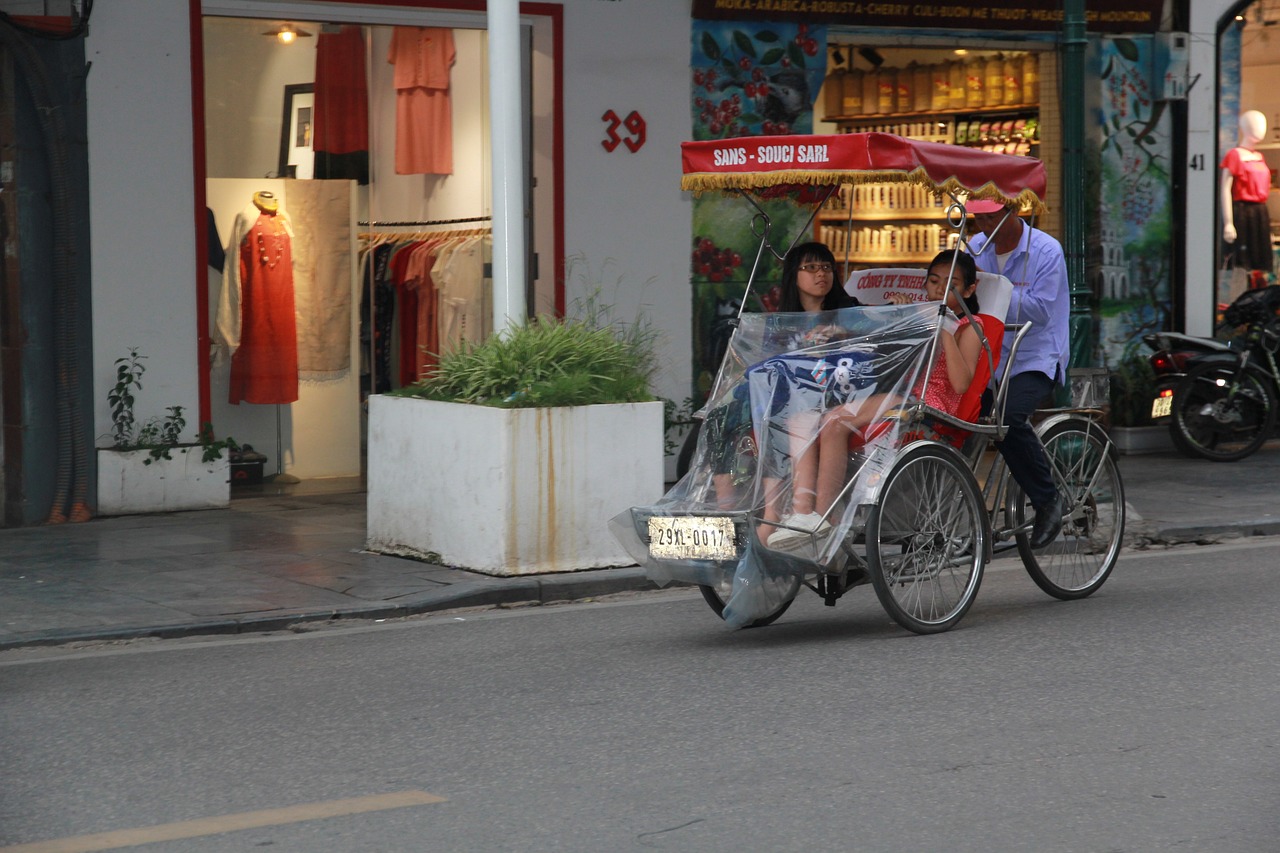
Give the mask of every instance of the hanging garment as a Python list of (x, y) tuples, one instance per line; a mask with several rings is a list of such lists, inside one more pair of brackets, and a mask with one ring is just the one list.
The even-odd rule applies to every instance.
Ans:
[(301, 380), (329, 380), (344, 377), (351, 365), (351, 184), (345, 181), (290, 180), (284, 185), (291, 218), (294, 288), (297, 313), (298, 371)]
[(314, 178), (353, 179), (364, 185), (369, 184), (368, 99), (366, 77), (366, 51), (361, 26), (345, 25), (336, 33), (321, 31), (317, 38), (314, 92), (313, 142), (314, 160)]
[(298, 360), (292, 264), (292, 228), (282, 209), (271, 215), (251, 206), (237, 216), (229, 249), (215, 332), (219, 347), (231, 357), (229, 403), (290, 404), (298, 399)]
[(396, 173), (401, 174), (452, 174), (452, 128), (450, 87), (450, 70), (455, 60), (455, 48), (451, 29), (431, 27), (394, 27), (387, 61), (395, 66), (394, 84), (397, 91), (396, 140)]
[(477, 343), (483, 340), (491, 323), (485, 323), (484, 268), (487, 238), (477, 236), (464, 238), (447, 247), (445, 252), (439, 255), (431, 273), (437, 287), (439, 337), (442, 352), (447, 352), (463, 341)]
[(413, 365), (415, 379), (421, 378), (438, 366), (438, 355), (440, 350), (437, 312), (438, 296), (432, 273), (437, 251), (446, 241), (442, 239), (434, 239), (425, 242), (413, 251), (405, 271), (405, 285), (416, 292), (417, 302), (416, 333), (416, 350)]

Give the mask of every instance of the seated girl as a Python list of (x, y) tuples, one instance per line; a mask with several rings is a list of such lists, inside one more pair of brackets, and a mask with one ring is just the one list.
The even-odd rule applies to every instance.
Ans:
[[(831, 528), (825, 517), (845, 485), (850, 435), (866, 428), (904, 400), (895, 394), (880, 394), (839, 406), (821, 416), (817, 437), (796, 435), (798, 446), (793, 456), (792, 511), (766, 541), (773, 550), (793, 551), (813, 541), (810, 534), (823, 535)], [(939, 410), (956, 415), (962, 397), (971, 385), (982, 349), (981, 338), (961, 311), (961, 299), (971, 315), (978, 313), (976, 264), (970, 255), (948, 249), (935, 257), (927, 270), (926, 289), (928, 300), (941, 301), (947, 294), (949, 314), (940, 325), (937, 361), (924, 388), (924, 372), (912, 390), (912, 396)], [(906, 294), (891, 294), (890, 302), (901, 304), (911, 301)], [(951, 289), (947, 293), (948, 275)]]

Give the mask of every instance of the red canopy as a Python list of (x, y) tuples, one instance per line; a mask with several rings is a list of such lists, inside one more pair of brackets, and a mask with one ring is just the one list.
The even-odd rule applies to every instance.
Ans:
[(1043, 163), (1033, 158), (991, 153), (949, 144), (916, 141), (881, 132), (832, 135), (800, 135), (745, 137), (682, 143), (683, 174), (682, 189), (695, 191), (768, 188), (783, 185), (818, 185), (907, 182), (1007, 203), (1017, 202), (1035, 213), (1043, 212), (1046, 181)]

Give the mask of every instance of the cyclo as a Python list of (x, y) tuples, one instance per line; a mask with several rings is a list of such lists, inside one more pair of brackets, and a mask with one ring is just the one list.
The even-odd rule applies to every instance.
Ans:
[[(815, 313), (750, 313), (742, 310), (701, 417), (705, 419), (688, 472), (655, 505), (630, 508), (611, 521), (613, 532), (656, 583), (696, 583), (713, 611), (733, 627), (767, 626), (786, 611), (803, 585), (831, 604), (855, 587), (870, 583), (886, 612), (904, 628), (920, 634), (944, 632), (957, 624), (975, 600), (986, 566), (996, 553), (1016, 548), (1032, 580), (1049, 595), (1066, 600), (1088, 597), (1106, 581), (1120, 552), (1125, 519), (1124, 492), (1111, 443), (1096, 408), (1074, 407), (1040, 411), (1036, 432), (1046, 452), (1064, 509), (1063, 532), (1045, 548), (1032, 551), (1029, 541), (1033, 511), (991, 444), (1004, 436), (1005, 381), (997, 381), (991, 413), (978, 415), (979, 395), (997, 371), (1004, 335), (1013, 335), (1010, 361), (1031, 325), (1006, 316), (1012, 287), (1004, 276), (983, 276), (979, 283), (979, 314), (973, 317), (983, 348), (970, 388), (956, 414), (929, 407), (911, 393), (933, 368), (946, 301), (854, 307)], [(1044, 211), (1045, 172), (1039, 161), (874, 133), (829, 136), (777, 136), (683, 143), (683, 190), (736, 192), (753, 206), (752, 233), (760, 240), (746, 290), (756, 285), (764, 253), (786, 254), (760, 198), (785, 196), (823, 202), (842, 186), (912, 182), (935, 193), (955, 245), (968, 248), (965, 202), (976, 197), (1016, 203), (1032, 215)], [(837, 445), (840, 489), (819, 527), (789, 528), (788, 512), (795, 496), (798, 460), (832, 447), (821, 442), (823, 415), (837, 406), (871, 412), (865, 426)], [(845, 288), (858, 287), (861, 298), (892, 286), (921, 293), (924, 271), (877, 270), (855, 273)], [(762, 530), (793, 529), (787, 549), (771, 548)], [(802, 145), (810, 163), (794, 162)]]

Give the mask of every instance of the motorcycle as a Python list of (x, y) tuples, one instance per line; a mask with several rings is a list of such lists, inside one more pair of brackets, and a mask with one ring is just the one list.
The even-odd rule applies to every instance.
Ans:
[(1280, 368), (1275, 357), (1280, 344), (1280, 285), (1247, 291), (1226, 308), (1217, 332), (1229, 338), (1200, 338), (1170, 331), (1147, 334), (1142, 340), (1155, 352), (1148, 359), (1157, 379), (1151, 414), (1154, 422), (1168, 425), (1174, 446), (1186, 456), (1224, 462), (1241, 460), (1258, 450), (1274, 433), (1280, 404)]

